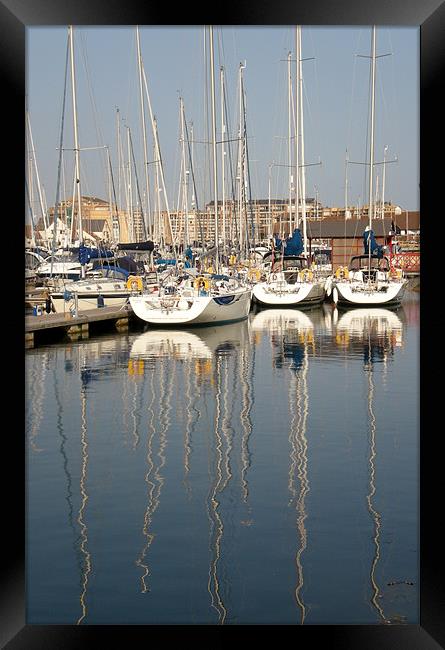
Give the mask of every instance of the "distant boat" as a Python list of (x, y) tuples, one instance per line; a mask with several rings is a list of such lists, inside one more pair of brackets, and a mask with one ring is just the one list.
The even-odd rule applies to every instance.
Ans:
[(131, 290), (126, 280), (111, 278), (85, 278), (70, 283), (66, 283), (63, 289), (51, 291), (50, 295), (52, 303), (56, 312), (61, 313), (68, 312), (75, 308), (78, 312), (96, 308), (99, 306), (105, 307), (112, 306), (118, 308), (124, 305), (131, 294)]

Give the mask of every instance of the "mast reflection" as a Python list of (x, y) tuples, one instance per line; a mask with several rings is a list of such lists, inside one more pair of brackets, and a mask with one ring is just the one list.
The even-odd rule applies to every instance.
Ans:
[(376, 506), (377, 484), (376, 480), (377, 442), (377, 420), (374, 410), (375, 389), (374, 372), (376, 363), (381, 363), (383, 370), (383, 380), (385, 380), (387, 369), (387, 363), (393, 358), (395, 347), (401, 347), (403, 343), (403, 323), (396, 312), (378, 308), (352, 309), (339, 317), (337, 324), (337, 331), (343, 338), (348, 335), (348, 343), (353, 344), (361, 343), (363, 358), (363, 369), (367, 377), (367, 399), (369, 446), (369, 491), (366, 496), (367, 508), (373, 522), (373, 557), (370, 570), (370, 580), (372, 592), (371, 603), (381, 621), (386, 624), (391, 623), (385, 613), (383, 605), (383, 594), (377, 578), (378, 566), (381, 559), (381, 549), (380, 545), (382, 521), (382, 517)]
[(83, 379), (81, 373), (81, 387), (80, 391), (81, 405), (81, 457), (82, 461), (80, 479), (80, 487), (81, 503), (77, 520), (80, 527), (80, 550), (83, 557), (83, 568), (81, 582), (82, 590), (80, 596), (81, 615), (77, 621), (77, 625), (81, 624), (84, 620), (87, 614), (87, 608), (86, 597), (89, 578), (92, 568), (91, 556), (88, 547), (88, 532), (84, 517), (87, 503), (89, 497), (86, 490), (86, 485), (88, 462), (88, 447), (87, 428), (86, 405), (86, 383)]
[(270, 332), (272, 348), (274, 353), (273, 362), (275, 368), (284, 368), (289, 370), (288, 399), (290, 416), (289, 441), (291, 451), (290, 459), (288, 487), (290, 494), (289, 507), (295, 507), (297, 515), (296, 523), (299, 540), (299, 545), (295, 555), (295, 563), (297, 578), (294, 594), (295, 600), (300, 610), (300, 624), (304, 624), (306, 617), (306, 607), (303, 596), (304, 576), (302, 558), (308, 542), (305, 521), (307, 517), (306, 498), (309, 492), (307, 425), (309, 410), (308, 376), (309, 360), (309, 350), (314, 351), (314, 324), (308, 314), (294, 309), (269, 309), (257, 313), (252, 322), (252, 330), (257, 331), (264, 330)]

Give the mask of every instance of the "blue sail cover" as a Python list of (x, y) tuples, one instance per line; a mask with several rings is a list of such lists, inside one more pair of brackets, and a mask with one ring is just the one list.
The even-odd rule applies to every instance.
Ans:
[(78, 255), (79, 262), (82, 264), (86, 264), (92, 259), (97, 259), (113, 257), (114, 255), (112, 251), (103, 249), (99, 249), (87, 247), (82, 244), (79, 246)]
[(287, 237), (286, 242), (285, 255), (300, 255), (303, 251), (304, 247), (301, 233), (299, 229), (295, 229), (291, 237)]
[(379, 258), (383, 258), (383, 246), (378, 244), (377, 244), (373, 230), (365, 230), (363, 234), (364, 253), (368, 255), (371, 251), (371, 255)]
[(176, 263), (176, 259), (158, 259), (154, 261), (156, 265), (175, 265)]

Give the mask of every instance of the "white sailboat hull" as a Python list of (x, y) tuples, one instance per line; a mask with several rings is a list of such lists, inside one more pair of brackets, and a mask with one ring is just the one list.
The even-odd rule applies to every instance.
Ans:
[(403, 279), (398, 281), (383, 282), (370, 286), (366, 283), (358, 282), (340, 281), (334, 283), (333, 296), (337, 290), (337, 298), (338, 304), (349, 305), (384, 305), (397, 304), (401, 302), (404, 294), (407, 281)]
[(324, 282), (300, 282), (293, 284), (283, 284), (262, 282), (254, 285), (252, 290), (253, 298), (258, 304), (266, 306), (285, 306), (289, 307), (294, 306), (300, 306), (319, 303), (323, 301), (325, 295)]
[(174, 296), (155, 296), (148, 294), (134, 295), (129, 298), (130, 305), (137, 317), (148, 323), (159, 325), (197, 325), (228, 322), (245, 319), (249, 315), (251, 300), (251, 289), (236, 289), (230, 293), (218, 295), (184, 297), (180, 295)]
[[(114, 307), (118, 308), (124, 305), (131, 294), (124, 281), (120, 280), (103, 278), (95, 281), (81, 280), (71, 283), (66, 284), (63, 290), (55, 291), (51, 292), (51, 299), (56, 313), (63, 313), (68, 311), (75, 306), (75, 295), (77, 298), (77, 310), (80, 311), (90, 310), (98, 307), (98, 300), (99, 294), (103, 299), (103, 307)], [(64, 300), (67, 293), (71, 296), (69, 300)]]

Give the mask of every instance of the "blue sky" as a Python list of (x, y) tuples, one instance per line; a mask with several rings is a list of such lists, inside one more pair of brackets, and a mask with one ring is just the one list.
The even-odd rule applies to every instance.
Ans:
[[(324, 205), (344, 206), (345, 153), (348, 149), (350, 161), (366, 162), (369, 79), (369, 60), (355, 55), (370, 55), (370, 27), (302, 26), (302, 49), (304, 85), (304, 142), (306, 163), (323, 163), (306, 169), (306, 194), (310, 197), (316, 194)], [(232, 137), (237, 133), (237, 75), (240, 62), (247, 63), (244, 71), (252, 194), (254, 198), (267, 198), (269, 171), (271, 163), (271, 197), (286, 197), (288, 193), (287, 168), (278, 166), (287, 164), (287, 52), (295, 53), (295, 27), (256, 26), (214, 26), (216, 75), (221, 65), (225, 68)], [(142, 56), (153, 110), (156, 115), (170, 208), (174, 208), (177, 201), (180, 165), (179, 124), (179, 96), (183, 96), (187, 122), (193, 122), (195, 144), (194, 148), (199, 207), (213, 198), (209, 186), (212, 171), (202, 143), (206, 139), (204, 27), (140, 26)], [(130, 127), (138, 166), (139, 183), (143, 186), (142, 144), (135, 28), (130, 26), (115, 27), (75, 26), (75, 40), (79, 136), (81, 148), (108, 144), (112, 156), (113, 172), (117, 180), (117, 134), (116, 107), (121, 117), (121, 137), (125, 135), (125, 124)], [(385, 199), (411, 211), (419, 208), (419, 31), (417, 27), (377, 27), (377, 55), (392, 54), (378, 59), (377, 70), (375, 158), (380, 162), (387, 145), (387, 161), (397, 157), (397, 162), (386, 165)], [(55, 205), (59, 143), (68, 27), (28, 27), (27, 32), (27, 99), (40, 179), (49, 206)], [(81, 193), (108, 198), (103, 157), (99, 150), (81, 152)], [(348, 165), (349, 204), (365, 204), (368, 199), (366, 166)], [(73, 148), (71, 94), (68, 90), (63, 148)], [(72, 193), (72, 152), (65, 151), (67, 195)], [(147, 111), (146, 117), (149, 152), (149, 160), (153, 160), (151, 127)], [(219, 92), (217, 87), (217, 139), (220, 139)], [(382, 166), (375, 168), (382, 188)]]

